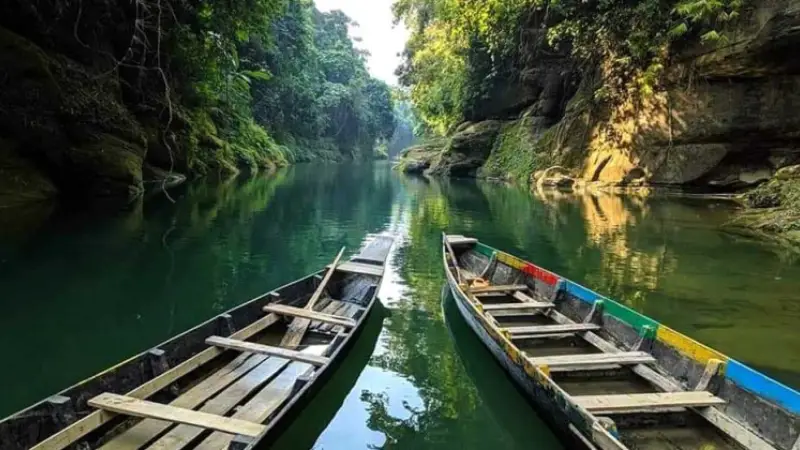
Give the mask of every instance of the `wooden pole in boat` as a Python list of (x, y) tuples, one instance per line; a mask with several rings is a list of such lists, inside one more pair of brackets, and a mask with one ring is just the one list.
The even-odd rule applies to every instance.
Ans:
[[(291, 349), (297, 348), (300, 344), (311, 322), (311, 319), (302, 318), (298, 318), (293, 319), (281, 341), (280, 346)], [(339, 253), (329, 268), (315, 291), (312, 295), (304, 309), (312, 310), (314, 306), (321, 297), (345, 250), (343, 246)]]
[(453, 250), (448, 241), (446, 233), (443, 232), (442, 235), (444, 244), (449, 255), (450, 260), (454, 267), (458, 284), (461, 285), (462, 283), (461, 275), (457, 259), (456, 260), (455, 254)]
[(332, 275), (335, 271), (342, 256), (345, 250), (345, 247), (342, 247), (340, 251), (331, 265), (321, 282), (305, 307), (307, 309), (312, 311), (313, 307), (322, 295), (325, 288)]

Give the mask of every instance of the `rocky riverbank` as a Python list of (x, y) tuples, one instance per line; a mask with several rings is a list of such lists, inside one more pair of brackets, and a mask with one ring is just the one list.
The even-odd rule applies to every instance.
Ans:
[[(407, 152), (403, 167), (424, 168), (428, 174), (501, 178), (533, 186), (572, 189), (588, 186), (608, 188), (651, 186), (733, 193), (756, 189), (742, 198), (750, 208), (772, 207), (766, 218), (756, 209), (743, 215), (741, 223), (772, 232), (789, 229), (796, 209), (796, 181), (785, 178), (789, 167), (800, 163), (800, 62), (794, 53), (800, 46), (800, 0), (755, 1), (720, 42), (712, 45), (699, 42), (684, 46), (666, 65), (664, 80), (652, 93), (632, 88), (615, 102), (596, 102), (603, 85), (603, 66), (591, 73), (578, 69), (570, 54), (552, 51), (547, 58), (531, 58), (532, 64), (524, 68), (512, 103), (498, 97), (490, 99), (492, 115), (480, 121), (460, 125), (435, 153), (430, 146)], [(758, 216), (775, 225), (744, 219)]]

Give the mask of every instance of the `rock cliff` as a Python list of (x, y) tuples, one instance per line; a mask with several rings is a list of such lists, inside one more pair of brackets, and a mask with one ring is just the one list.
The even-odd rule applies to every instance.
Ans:
[[(595, 102), (597, 89), (603, 85), (603, 65), (593, 72), (577, 71), (569, 54), (532, 49), (516, 83), (524, 86), (516, 97), (502, 96), (490, 99), (492, 115), (487, 127), (493, 130), (500, 124), (498, 133), (465, 134), (459, 129), (452, 137), (459, 151), (453, 154), (447, 145), (440, 155), (431, 158), (429, 173), (513, 179), (525, 183), (538, 182), (562, 188), (573, 187), (564, 177), (577, 179), (577, 184), (596, 183), (606, 186), (663, 185), (734, 193), (766, 182), (781, 168), (800, 163), (800, 31), (800, 0), (759, 0), (749, 7), (719, 44), (686, 43), (674, 53), (655, 92), (640, 94), (641, 90), (629, 89), (613, 102)], [(568, 170), (559, 173), (557, 179), (541, 179), (542, 170), (559, 165)], [(480, 123), (470, 123), (469, 128), (481, 127)], [(516, 111), (504, 116), (497, 111)]]
[[(506, 120), (498, 133), (464, 135), (459, 129), (452, 137), (460, 151), (448, 158), (446, 149), (430, 173), (514, 178), (527, 181), (533, 173), (553, 165), (567, 166), (578, 179), (625, 185), (633, 176), (651, 184), (701, 186), (729, 191), (763, 182), (781, 167), (800, 162), (800, 63), (795, 53), (800, 46), (800, 0), (760, 1), (748, 10), (726, 38), (726, 43), (713, 46), (697, 44), (681, 49), (666, 70), (665, 80), (655, 92), (646, 96), (633, 93), (609, 106), (590, 100), (602, 79), (602, 68), (598, 68), (598, 74), (578, 73), (568, 54), (533, 51), (517, 82), (523, 86), (516, 97), (505, 95), (490, 99), (487, 110), (492, 112), (488, 127), (495, 129), (498, 119)], [(503, 117), (498, 111), (523, 111)]]

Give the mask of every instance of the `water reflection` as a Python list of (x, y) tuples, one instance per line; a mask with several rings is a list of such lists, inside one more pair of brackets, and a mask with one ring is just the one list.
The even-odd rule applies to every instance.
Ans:
[(388, 311), (373, 351), (371, 341), (340, 369), (320, 396), (322, 403), (309, 405), (282, 441), (292, 448), (447, 448), (522, 447), (558, 448), (549, 433), (465, 326), (440, 299), (444, 276), (438, 241), (443, 230), (473, 236), (573, 279), (629, 305), (732, 356), (762, 368), (783, 381), (800, 387), (800, 353), (785, 350), (800, 348), (800, 302), (800, 265), (777, 257), (771, 248), (718, 232), (717, 225), (728, 219), (730, 208), (722, 203), (668, 199), (640, 199), (599, 195), (535, 198), (527, 191), (496, 184), (459, 180), (429, 180), (405, 177), (390, 171), (388, 165), (305, 165), (264, 177), (190, 183), (174, 191), (175, 204), (159, 195), (116, 217), (59, 213), (37, 225), (17, 227), (13, 238), (0, 240), (0, 288), (3, 313), (0, 317), (0, 340), (13, 343), (5, 354), (16, 370), (1, 372), (0, 383), (7, 388), (0, 397), (0, 415), (8, 414), (247, 299), (324, 266), (342, 245), (355, 252), (367, 233), (392, 232), (397, 236), (380, 296)]

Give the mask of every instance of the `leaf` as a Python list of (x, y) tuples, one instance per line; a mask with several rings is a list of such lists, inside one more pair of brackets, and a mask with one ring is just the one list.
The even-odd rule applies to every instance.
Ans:
[(688, 30), (688, 26), (685, 22), (681, 22), (681, 23), (669, 30), (668, 34), (670, 37), (677, 38), (684, 35)]
[(705, 43), (706, 42), (714, 42), (719, 41), (721, 37), (719, 33), (715, 30), (711, 30), (701, 36), (701, 41)]
[(272, 74), (266, 71), (260, 71), (262, 70), (254, 71), (247, 70), (240, 72), (244, 75), (250, 78), (250, 79), (254, 79), (262, 81), (268, 81), (272, 78)]

